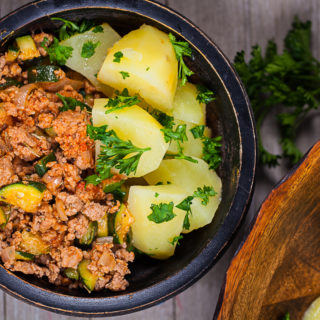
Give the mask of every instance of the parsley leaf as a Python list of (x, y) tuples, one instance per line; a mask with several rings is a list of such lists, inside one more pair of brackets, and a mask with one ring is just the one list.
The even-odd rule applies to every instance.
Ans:
[(102, 144), (101, 145), (100, 153), (96, 162), (96, 170), (98, 174), (102, 180), (106, 179), (112, 176), (111, 172), (111, 168), (119, 169), (119, 174), (123, 173), (128, 176), (132, 172), (136, 172), (138, 164), (143, 153), (147, 151), (151, 150), (151, 148), (139, 148), (133, 145), (131, 141), (125, 141), (120, 139), (117, 135), (114, 130), (107, 131), (107, 126), (94, 127), (91, 125), (87, 125), (87, 133), (91, 139), (96, 140), (100, 140)]
[(104, 31), (103, 27), (100, 25), (96, 26), (92, 31), (92, 32), (97, 33), (103, 33)]
[(90, 107), (86, 104), (80, 101), (70, 97), (66, 97), (58, 93), (55, 94), (59, 97), (63, 104), (63, 106), (59, 108), (60, 113), (61, 112), (69, 110), (75, 110), (75, 109), (78, 105), (81, 109), (82, 110), (86, 109), (89, 113), (90, 112), (92, 111)]
[(120, 92), (116, 90), (115, 93), (116, 94), (115, 98), (109, 98), (107, 105), (104, 107), (109, 108), (105, 113), (107, 114), (111, 112), (120, 110), (127, 107), (132, 107), (130, 106), (136, 105), (141, 102), (138, 98), (137, 96), (129, 96), (128, 90), (126, 87), (120, 94)]
[(186, 124), (184, 124), (176, 126), (175, 130), (172, 128), (166, 127), (160, 130), (164, 133), (164, 138), (167, 143), (172, 142), (172, 140), (183, 142), (187, 140), (188, 140), (186, 133)]
[(41, 46), (45, 49), (49, 56), (51, 64), (52, 63), (56, 63), (60, 65), (65, 65), (66, 62), (72, 55), (73, 48), (68, 46), (64, 46), (59, 44), (59, 40), (55, 37), (54, 40), (52, 44), (48, 47), (47, 48), (45, 39), (41, 42)]
[(156, 199), (159, 195), (160, 194), (156, 192), (154, 195), (155, 198), (156, 196)]
[(210, 90), (205, 87), (206, 86), (201, 85), (197, 85), (198, 94), (196, 98), (200, 103), (204, 103), (207, 104), (214, 100), (215, 100), (214, 93)]
[(174, 203), (172, 201), (169, 203), (161, 203), (157, 205), (152, 203), (150, 209), (153, 210), (151, 214), (147, 216), (148, 220), (152, 221), (158, 224), (172, 220), (176, 215), (173, 212)]
[(130, 77), (130, 74), (129, 73), (124, 71), (120, 71), (120, 73), (122, 76), (122, 77), (124, 80), (128, 77)]
[(120, 51), (119, 51), (115, 53), (114, 56), (113, 62), (120, 63), (121, 59), (122, 57), (123, 59), (123, 53)]
[(97, 185), (101, 183), (102, 181), (101, 177), (96, 174), (92, 174), (94, 175), (87, 176), (84, 180), (86, 181), (86, 184), (92, 184), (96, 186)]
[(181, 83), (182, 87), (187, 81), (187, 76), (190, 76), (195, 73), (193, 72), (188, 68), (183, 59), (184, 56), (191, 57), (192, 53), (192, 51), (187, 42), (183, 41), (176, 41), (176, 37), (173, 34), (169, 33), (169, 38), (171, 43), (172, 43), (176, 56), (177, 59), (179, 63), (179, 67), (178, 76), (180, 80), (181, 78)]
[(175, 125), (173, 117), (168, 115), (167, 114), (156, 109), (154, 109), (153, 111), (152, 109), (151, 115), (163, 126), (167, 128), (173, 128), (174, 124)]
[(83, 44), (81, 52), (81, 57), (84, 58), (89, 58), (93, 56), (95, 52), (95, 49), (101, 44), (100, 41), (93, 43), (92, 41), (88, 41)]
[(191, 129), (190, 130), (194, 138), (197, 139), (197, 138), (202, 139), (204, 136), (205, 125), (200, 125), (196, 126)]
[(290, 316), (289, 312), (287, 312), (284, 317), (283, 320), (290, 320)]
[[(279, 159), (287, 159), (291, 164), (295, 163), (300, 159), (302, 155), (296, 144), (295, 139), (299, 126), (310, 110), (317, 109), (320, 103), (320, 62), (312, 56), (311, 47), (311, 22), (302, 22), (296, 17), (284, 40), (284, 52), (278, 53), (276, 44), (272, 41), (269, 41), (264, 55), (260, 46), (253, 46), (250, 60), (246, 63), (244, 51), (237, 53), (234, 61), (234, 65), (246, 88), (256, 120), (260, 163), (271, 167), (279, 165)], [(265, 149), (261, 132), (261, 128), (267, 116), (273, 115), (279, 126), (281, 135), (280, 143), (282, 151), (281, 154), (273, 154)]]
[(189, 215), (192, 214), (191, 208), (192, 202), (194, 198), (193, 196), (187, 196), (182, 202), (175, 206), (178, 208), (182, 210), (186, 211), (186, 213), (183, 224), (183, 228), (187, 230), (191, 229), (190, 228), (190, 224)]
[(175, 236), (172, 241), (170, 241), (168, 242), (174, 246), (175, 244), (180, 245), (179, 240), (183, 239), (183, 235), (178, 235), (180, 236)]
[(204, 185), (202, 189), (199, 186), (197, 189), (194, 193), (194, 197), (197, 198), (202, 199), (201, 204), (205, 206), (207, 205), (209, 201), (209, 197), (212, 197), (216, 195), (217, 194), (213, 188), (213, 187)]

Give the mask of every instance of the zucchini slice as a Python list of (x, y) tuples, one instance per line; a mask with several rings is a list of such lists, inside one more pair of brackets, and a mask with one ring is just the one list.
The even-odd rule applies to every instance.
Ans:
[(53, 152), (46, 156), (45, 156), (41, 159), (38, 162), (35, 166), (35, 170), (40, 177), (43, 177), (44, 175), (48, 170), (47, 166), (46, 168), (47, 163), (54, 161), (56, 161), (56, 158), (54, 153)]
[(97, 221), (98, 224), (97, 237), (104, 237), (108, 236), (108, 216), (106, 213), (105, 215), (101, 220)]
[(6, 77), (4, 82), (0, 84), (0, 90), (3, 90), (11, 86), (21, 87), (23, 84), (17, 80), (13, 78), (10, 78)]
[(44, 130), (49, 137), (55, 138), (57, 135), (53, 127), (51, 127), (44, 129)]
[(33, 39), (30, 35), (25, 35), (27, 36), (24, 36), (16, 38), (16, 42), (19, 49), (20, 50), (19, 57), (22, 60), (27, 60), (35, 58), (40, 56), (40, 54)]
[(6, 61), (10, 62), (14, 62), (17, 58), (19, 54), (19, 49), (14, 47), (10, 47), (12, 48), (9, 48), (7, 53), (6, 60)]
[(113, 235), (115, 243), (122, 244), (126, 241), (127, 235), (130, 230), (131, 225), (134, 223), (134, 218), (127, 208), (126, 205), (122, 204), (121, 205), (118, 211), (112, 215), (110, 215), (110, 221), (111, 219), (110, 227), (112, 236)]
[(32, 261), (34, 260), (35, 256), (35, 255), (25, 252), (21, 251), (15, 251), (15, 260)]
[(38, 234), (34, 234), (25, 230), (24, 230), (21, 235), (22, 237), (22, 241), (21, 241), (19, 246), (22, 251), (33, 255), (39, 255), (49, 253), (50, 249), (50, 245), (42, 239), (40, 235)]
[(5, 186), (0, 189), (0, 200), (9, 204), (20, 207), (22, 209), (27, 212), (35, 213), (41, 202), (43, 198), (43, 193), (46, 189), (45, 185), (37, 182), (30, 181), (25, 184), (21, 182), (10, 184)]
[(0, 208), (0, 226), (2, 226), (6, 224), (7, 222), (7, 216), (3, 208), (1, 206)]
[(90, 294), (93, 290), (94, 290), (96, 282), (98, 278), (98, 276), (94, 274), (89, 270), (88, 271), (87, 267), (90, 263), (90, 261), (85, 259), (81, 261), (78, 266), (78, 271), (81, 279), (84, 285), (84, 286)]
[(59, 67), (51, 65), (39, 65), (29, 68), (27, 76), (28, 76), (28, 82), (30, 83), (43, 82), (56, 82), (59, 80), (54, 72), (60, 69)]
[(77, 269), (70, 268), (66, 268), (65, 270), (64, 268), (64, 274), (70, 279), (75, 280), (79, 280), (79, 273)]
[(87, 231), (82, 237), (83, 238), (79, 239), (79, 244), (81, 245), (85, 245), (87, 246), (91, 244), (95, 238), (97, 234), (98, 229), (98, 225), (97, 221), (91, 221), (89, 224)]

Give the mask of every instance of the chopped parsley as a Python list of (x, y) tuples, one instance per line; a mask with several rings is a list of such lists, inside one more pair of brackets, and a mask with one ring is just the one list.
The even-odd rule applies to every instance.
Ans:
[(69, 110), (75, 110), (75, 109), (78, 105), (81, 109), (82, 110), (86, 109), (87, 111), (91, 112), (91, 108), (86, 104), (76, 99), (70, 97), (66, 97), (58, 93), (55, 94), (59, 97), (63, 104), (63, 106), (59, 108), (60, 113), (61, 112)]
[(101, 44), (100, 41), (93, 43), (92, 41), (88, 41), (83, 44), (81, 52), (81, 57), (84, 58), (89, 58), (93, 56), (95, 52), (95, 49)]
[(180, 236), (175, 236), (172, 241), (170, 241), (168, 242), (174, 246), (175, 244), (180, 245), (179, 240), (183, 239), (183, 235), (178, 235)]
[(97, 25), (99, 26), (94, 27), (92, 31), (92, 32), (97, 33), (103, 33), (104, 31), (103, 27), (101, 25)]
[(209, 165), (209, 169), (214, 169), (218, 168), (222, 161), (221, 152), (222, 143), (221, 145), (222, 136), (218, 136), (214, 138), (211, 138), (204, 136), (205, 125), (194, 126), (190, 131), (195, 139), (201, 139), (203, 144), (203, 160), (207, 162)]
[(200, 103), (204, 103), (207, 104), (214, 100), (215, 100), (214, 93), (210, 90), (205, 87), (206, 86), (201, 85), (197, 85), (198, 94), (196, 98)]
[(50, 62), (52, 63), (56, 63), (59, 65), (65, 65), (66, 61), (72, 56), (73, 48), (68, 46), (64, 46), (59, 44), (59, 40), (55, 37), (53, 42), (48, 48), (46, 45), (48, 39), (45, 38), (41, 43), (41, 46), (45, 49), (49, 56)]
[(212, 197), (216, 195), (217, 194), (213, 188), (213, 187), (204, 185), (203, 188), (198, 187), (196, 191), (194, 193), (194, 197), (197, 198), (202, 199), (201, 204), (205, 206), (207, 205), (209, 201), (209, 197)]
[(156, 199), (159, 195), (160, 194), (156, 192), (154, 195), (155, 198), (156, 196)]
[(149, 71), (150, 69), (150, 67), (148, 67), (147, 66), (146, 71)]
[(96, 167), (97, 177), (87, 179), (100, 181), (112, 177), (111, 168), (119, 169), (119, 174), (123, 173), (128, 176), (132, 172), (136, 172), (142, 154), (147, 151), (151, 150), (151, 148), (141, 148), (134, 146), (130, 140), (128, 141), (121, 140), (117, 135), (114, 130), (107, 130), (107, 125), (96, 127), (87, 124), (87, 133), (91, 139), (101, 141), (101, 148), (96, 163)]
[(182, 202), (175, 206), (178, 208), (182, 210), (186, 211), (186, 213), (183, 224), (183, 228), (187, 230), (191, 229), (190, 228), (190, 224), (189, 215), (192, 214), (191, 208), (192, 202), (194, 198), (193, 196), (187, 196)]
[(170, 41), (172, 44), (179, 64), (178, 75), (179, 79), (181, 79), (181, 83), (182, 87), (187, 81), (187, 76), (190, 76), (195, 73), (193, 72), (188, 68), (183, 59), (184, 56), (191, 57), (192, 53), (192, 51), (187, 42), (183, 41), (176, 41), (176, 37), (173, 34), (169, 33), (169, 37)]
[(283, 318), (282, 320), (290, 320), (290, 315), (288, 311)]
[(120, 71), (120, 73), (122, 76), (122, 77), (124, 80), (128, 77), (130, 77), (130, 74), (129, 73), (124, 71)]
[(107, 105), (105, 105), (105, 108), (109, 108), (105, 113), (107, 114), (111, 112), (120, 110), (127, 107), (130, 107), (137, 104), (141, 102), (138, 98), (138, 96), (130, 96), (127, 88), (126, 88), (120, 93), (117, 89), (115, 92), (116, 95), (115, 98), (109, 98)]
[(152, 221), (158, 224), (172, 220), (176, 215), (173, 212), (174, 203), (172, 201), (169, 203), (161, 203), (157, 205), (152, 203), (150, 209), (153, 210), (151, 214), (147, 216), (148, 220)]
[(114, 56), (113, 62), (120, 63), (120, 62), (123, 57), (123, 53), (120, 51), (119, 51), (115, 53)]
[(164, 133), (164, 138), (167, 143), (171, 143), (173, 140), (179, 142), (183, 142), (189, 139), (187, 138), (186, 133), (186, 124), (176, 125), (175, 131), (172, 127), (166, 127), (160, 130)]

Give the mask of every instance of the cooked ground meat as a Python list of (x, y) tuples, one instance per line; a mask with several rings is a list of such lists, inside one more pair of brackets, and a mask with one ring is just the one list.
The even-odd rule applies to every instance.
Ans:
[[(26, 194), (30, 197), (41, 197), (35, 208), (25, 207), (26, 212), (18, 201), (16, 206), (0, 202), (0, 206), (7, 215), (7, 222), (0, 225), (0, 261), (8, 270), (46, 278), (55, 285), (64, 286), (71, 288), (84, 287), (83, 282), (69, 279), (65, 272), (67, 268), (77, 269), (80, 262), (84, 259), (89, 259), (88, 269), (99, 276), (95, 286), (95, 290), (107, 289), (116, 291), (125, 289), (128, 285), (125, 276), (130, 273), (128, 263), (134, 261), (134, 254), (126, 249), (126, 245), (115, 245), (111, 243), (98, 243), (95, 235), (85, 247), (78, 244), (90, 234), (89, 226), (96, 225), (90, 221), (99, 221), (107, 215), (115, 213), (120, 207), (121, 202), (103, 191), (104, 186), (125, 179), (125, 176), (116, 175), (96, 186), (85, 181), (86, 177), (94, 173), (95, 167), (94, 160), (95, 156), (94, 143), (87, 135), (87, 125), (91, 123), (91, 113), (78, 107), (65, 111), (60, 110), (63, 104), (57, 93), (92, 105), (94, 98), (103, 97), (90, 82), (79, 75), (58, 69), (54, 73), (60, 81), (52, 83), (48, 82), (29, 84), (26, 64), (21, 62), (22, 56), (12, 59), (6, 53), (0, 56), (0, 84), (7, 82), (5, 77), (12, 77), (25, 85), (11, 86), (0, 91), (0, 188), (15, 182), (31, 185), (35, 190), (35, 194), (29, 194), (30, 190), (17, 191), (16, 198), (23, 198)], [(48, 55), (43, 46), (49, 46), (53, 40), (52, 35), (43, 32), (38, 34), (31, 34), (42, 57)], [(21, 256), (28, 254), (30, 261), (21, 261)], [(81, 93), (74, 88), (83, 89)]]

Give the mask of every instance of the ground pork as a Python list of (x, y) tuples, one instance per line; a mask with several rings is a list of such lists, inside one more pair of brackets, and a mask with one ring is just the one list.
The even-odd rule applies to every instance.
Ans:
[(64, 155), (68, 159), (76, 159), (75, 163), (82, 170), (93, 167), (93, 147), (94, 143), (87, 135), (87, 131), (88, 117), (86, 111), (80, 112), (78, 106), (76, 111), (69, 110), (64, 112), (61, 112), (57, 118), (53, 122), (53, 128), (57, 135), (55, 139), (60, 145)]
[[(86, 185), (85, 181), (80, 181), (82, 182), (79, 182), (76, 188), (76, 195), (84, 202), (97, 201), (101, 201), (106, 200), (108, 195), (105, 193), (100, 185), (96, 186), (92, 184), (88, 184)], [(112, 194), (108, 194), (112, 196), (112, 200), (114, 199), (113, 198)]]
[(67, 241), (71, 241), (75, 239), (75, 238), (80, 239), (87, 231), (89, 223), (88, 219), (84, 216), (84, 215), (80, 214), (79, 215), (72, 219), (68, 221), (67, 225), (68, 227), (67, 232), (68, 230), (68, 234), (66, 236), (65, 240)]
[(92, 202), (88, 202), (90, 203), (86, 203), (82, 212), (85, 216), (86, 216), (92, 221), (97, 221), (102, 219), (105, 215), (107, 211), (107, 206), (102, 205), (98, 203)]
[(7, 155), (0, 158), (0, 187), (1, 187), (8, 184), (18, 181), (18, 177), (19, 176), (15, 175), (14, 169), (12, 163), (12, 156), (8, 155)]
[(31, 161), (44, 155), (48, 154), (50, 151), (50, 143), (43, 137), (37, 136), (37, 137), (29, 133), (26, 128), (20, 127), (10, 127), (5, 130), (6, 136), (6, 141), (10, 146), (13, 150), (14, 154), (21, 159), (27, 161)]
[(57, 210), (63, 212), (58, 212), (60, 217), (65, 215), (68, 216), (72, 216), (83, 210), (84, 205), (83, 203), (76, 195), (72, 195), (65, 192), (61, 192), (57, 194), (56, 198), (56, 202)]
[(4, 56), (0, 56), (0, 79), (1, 79), (5, 77), (11, 78), (16, 77), (20, 77), (22, 70), (18, 63), (9, 61), (7, 61), (6, 56), (8, 55), (2, 55)]
[(53, 41), (53, 36), (49, 34), (43, 32), (38, 34), (33, 34), (32, 37), (39, 51), (42, 56), (47, 56), (47, 53), (43, 46), (48, 47)]
[(70, 268), (77, 269), (78, 265), (82, 260), (83, 257), (82, 250), (78, 248), (73, 246), (71, 246), (63, 248), (60, 250), (61, 254), (61, 267), (66, 268)]
[(38, 121), (37, 126), (41, 128), (42, 129), (46, 129), (52, 127), (52, 123), (54, 119), (54, 115), (51, 113), (40, 113), (38, 117)]

